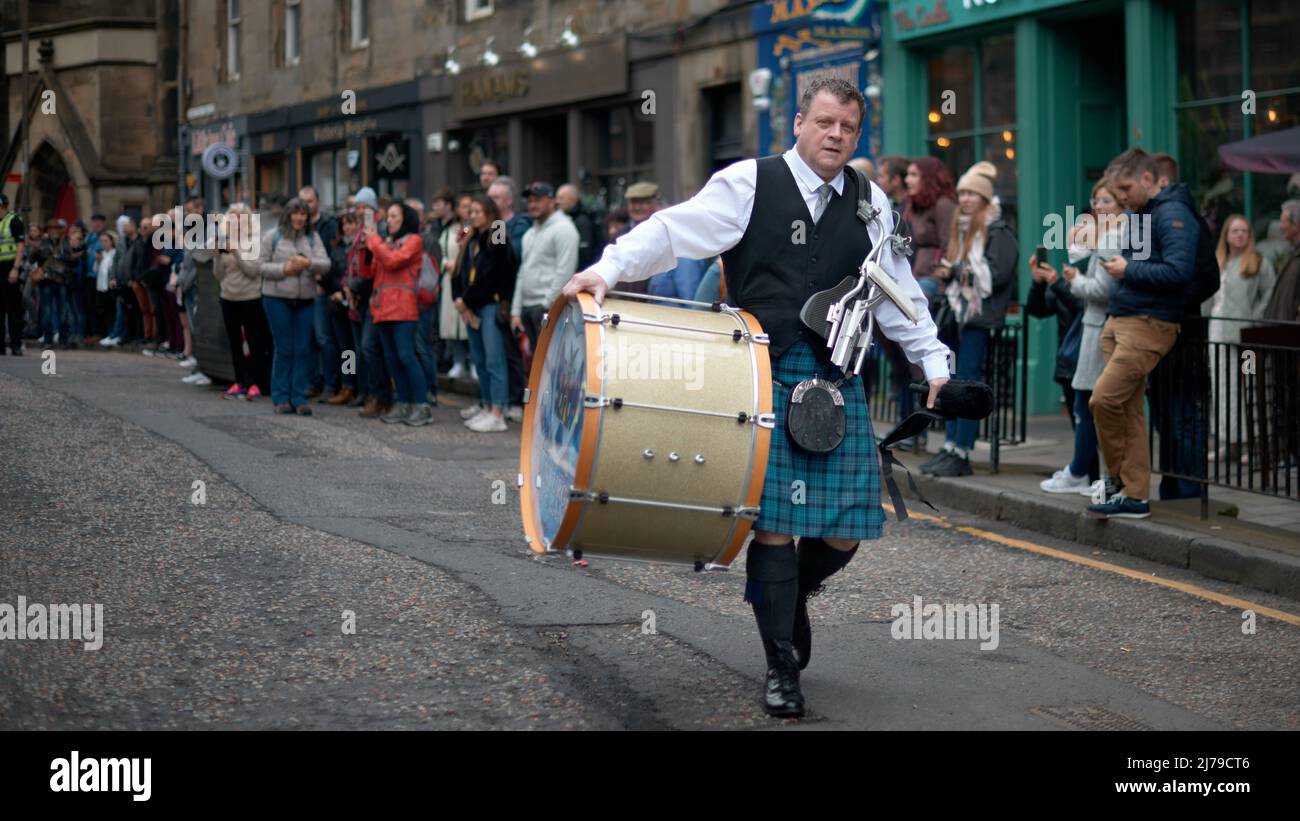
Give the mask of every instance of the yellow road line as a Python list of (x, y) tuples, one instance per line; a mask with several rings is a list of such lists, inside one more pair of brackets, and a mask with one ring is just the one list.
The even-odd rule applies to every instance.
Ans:
[[(1259, 615), (1264, 616), (1300, 627), (1300, 616), (1257, 604), (1244, 599), (1217, 593), (1194, 585), (1153, 576), (1142, 572), (1023, 540), (1012, 538), (970, 526), (956, 525), (947, 521), (945, 517), (909, 511), (909, 517), (933, 523), (944, 528), (957, 530), (995, 543), (1117, 574), (1135, 580), (1171, 589), (1237, 609), (1250, 610)], [(884, 502), (883, 507), (890, 512), (895, 512), (890, 504)]]

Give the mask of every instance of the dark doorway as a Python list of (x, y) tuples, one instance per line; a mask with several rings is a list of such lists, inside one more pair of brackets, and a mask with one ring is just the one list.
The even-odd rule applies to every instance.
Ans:
[(567, 121), (564, 114), (523, 120), (524, 149), (523, 158), (524, 177), (516, 180), (521, 188), (536, 180), (548, 182), (557, 187), (567, 181)]

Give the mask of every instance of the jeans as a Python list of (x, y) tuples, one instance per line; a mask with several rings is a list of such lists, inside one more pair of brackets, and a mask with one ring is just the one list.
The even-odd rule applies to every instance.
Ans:
[(1089, 406), (1092, 391), (1078, 390), (1074, 392), (1073, 414), (1075, 423), (1074, 432), (1074, 454), (1068, 470), (1076, 477), (1087, 475), (1090, 480), (1095, 481), (1099, 476), (1098, 451), (1098, 442), (1095, 425)]
[(341, 374), (341, 354), (346, 337), (342, 337), (334, 316), (332, 302), (329, 296), (316, 296), (314, 304), (314, 314), (313, 318), (314, 336), (320, 355), (319, 367), (325, 392), (331, 394), (336, 393), (339, 387)]
[(368, 307), (362, 310), (363, 318), (360, 344), (361, 350), (361, 359), (366, 377), (365, 386), (368, 395), (389, 403), (392, 399), (392, 389), (377, 326)]
[(109, 336), (121, 342), (126, 341), (129, 331), (127, 301), (120, 290), (113, 300), (115, 304), (115, 316)]
[[(990, 333), (989, 329), (966, 326), (960, 332), (957, 351), (957, 370), (954, 378), (964, 380), (981, 380), (986, 349)], [(959, 419), (946, 423), (946, 440), (961, 449), (968, 450), (973, 447), (979, 431), (979, 420)]]
[(86, 311), (83, 300), (83, 286), (79, 284), (66, 286), (65, 295), (68, 335), (68, 341), (79, 342), (84, 337), (86, 317)]
[(937, 296), (940, 290), (940, 281), (934, 277), (930, 276), (925, 276), (917, 279), (918, 284), (928, 300), (933, 301)]
[(437, 362), (433, 344), (434, 336), (434, 321), (439, 307), (435, 304), (430, 306), (421, 308), (416, 332), (415, 349), (419, 364), (423, 372), (430, 398), (436, 400), (438, 383)]
[(40, 330), (42, 334), (42, 343), (51, 346), (54, 342), (54, 336), (62, 327), (63, 333), (60, 337), (61, 342), (67, 342), (67, 330), (62, 320), (66, 306), (66, 285), (44, 282), (38, 283), (40, 322)]
[(485, 406), (504, 408), (507, 403), (508, 368), (505, 337), (496, 322), (497, 302), (490, 302), (476, 310), (480, 320), (480, 329), (468, 329), (470, 352), (478, 372), (480, 389), (480, 398)]
[(415, 333), (419, 322), (415, 320), (401, 321), (383, 321), (376, 324), (381, 339), (385, 361), (396, 382), (398, 401), (405, 403), (423, 404), (427, 402), (427, 385), (423, 369), (416, 353)]
[(296, 407), (307, 403), (307, 393), (312, 375), (311, 350), (313, 307), (311, 302), (299, 303), (281, 297), (263, 297), (263, 306), (271, 331), (274, 349), (272, 362), (271, 391), (273, 404), (279, 405), (287, 403)]

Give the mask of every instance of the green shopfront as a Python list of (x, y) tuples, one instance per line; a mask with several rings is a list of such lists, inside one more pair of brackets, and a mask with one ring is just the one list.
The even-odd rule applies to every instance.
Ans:
[[(981, 158), (999, 167), (997, 192), (1018, 236), (1022, 263), (1042, 240), (1044, 219), (1087, 207), (1091, 187), (1112, 157), (1131, 145), (1171, 153), (1180, 163), (1180, 174), (1213, 224), (1234, 211), (1248, 215), (1262, 240), (1286, 193), (1287, 177), (1229, 171), (1219, 162), (1218, 145), (1300, 124), (1300, 19), (1295, 0), (892, 0), (888, 5), (883, 43), (884, 154), (939, 156), (957, 176)], [(1029, 321), (1028, 413), (1052, 413), (1059, 409), (1059, 392), (1052, 380), (1056, 340), (1055, 322)], [(1023, 269), (1018, 279), (1021, 302), (1027, 296), (1030, 280)], [(1243, 113), (1243, 94), (1250, 90), (1254, 113)]]

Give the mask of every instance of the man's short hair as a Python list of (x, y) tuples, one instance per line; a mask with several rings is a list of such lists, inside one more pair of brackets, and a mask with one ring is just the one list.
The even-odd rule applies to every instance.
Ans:
[(909, 162), (906, 157), (895, 155), (887, 155), (879, 158), (879, 170), (883, 172), (887, 178), (905, 178)]
[(310, 191), (313, 195), (319, 199), (319, 195), (316, 189), (311, 185), (303, 185), (299, 190), (299, 198), (305, 191)]
[(91, 217), (91, 221), (98, 220), (106, 220), (107, 219), (105, 215), (101, 213), (94, 213)]
[(435, 193), (433, 199), (434, 202), (441, 201), (448, 203), (454, 207), (455, 203), (455, 196), (452, 190), (448, 187), (444, 186)]
[(1163, 177), (1167, 179), (1170, 184), (1175, 183), (1179, 181), (1179, 166), (1176, 160), (1169, 154), (1165, 152), (1158, 152), (1151, 155), (1156, 162), (1157, 170), (1157, 179)]
[(1300, 199), (1290, 199), (1282, 203), (1280, 209), (1282, 214), (1286, 215), (1287, 219), (1293, 224), (1300, 225)]
[(419, 213), (423, 219), (425, 208), (423, 202), (419, 198), (413, 197), (407, 197), (404, 202), (407, 205)]
[(516, 198), (517, 194), (517, 185), (513, 179), (504, 175), (499, 176), (490, 183), (490, 187), (502, 185), (507, 187), (512, 200)]
[(198, 195), (194, 195), (186, 199), (184, 205), (189, 206), (196, 205), (202, 208), (206, 205), (205, 201), (203, 197)]
[(1160, 170), (1154, 157), (1140, 148), (1131, 148), (1114, 158), (1106, 169), (1106, 176), (1113, 178), (1138, 178), (1145, 172), (1149, 172), (1154, 180), (1158, 180), (1160, 176)]
[(799, 99), (798, 113), (806, 118), (813, 99), (820, 93), (824, 92), (832, 95), (841, 104), (856, 102), (860, 111), (860, 116), (858, 126), (861, 130), (865, 116), (865, 98), (855, 85), (841, 78), (833, 77), (820, 77), (811, 81)]
[(480, 165), (480, 174), (483, 166), (491, 165), (495, 169), (498, 176), (503, 175), (503, 168), (499, 162), (491, 158), (487, 158), (482, 161)]

